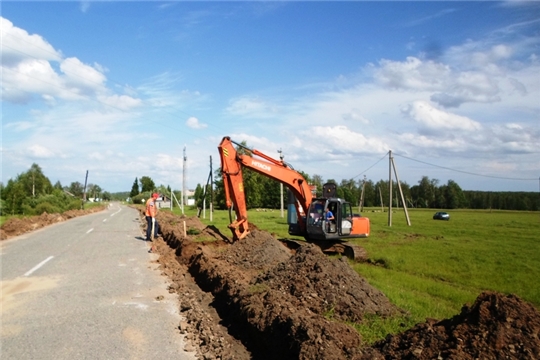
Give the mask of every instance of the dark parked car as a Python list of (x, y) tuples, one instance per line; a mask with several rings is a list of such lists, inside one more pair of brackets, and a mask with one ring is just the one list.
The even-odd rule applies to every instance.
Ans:
[(450, 220), (450, 215), (446, 212), (436, 212), (433, 217), (433, 219), (438, 220)]

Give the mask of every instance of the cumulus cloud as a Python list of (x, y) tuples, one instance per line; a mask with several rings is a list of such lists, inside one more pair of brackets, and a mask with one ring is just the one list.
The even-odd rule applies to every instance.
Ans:
[[(407, 57), (405, 61), (395, 61), (383, 59), (376, 65), (371, 65), (371, 69), (375, 82), (386, 89), (410, 92), (431, 91), (430, 100), (445, 108), (456, 108), (466, 103), (489, 103), (500, 102), (508, 90), (524, 96), (528, 93), (527, 77), (522, 73), (535, 64), (535, 56), (531, 56), (532, 47), (535, 41), (531, 39), (526, 39), (509, 45), (502, 42), (494, 43), (475, 41), (468, 41), (463, 44), (449, 48), (437, 61), (429, 60), (421, 57)], [(515, 61), (518, 55), (522, 57), (522, 61)], [(527, 56), (530, 64), (525, 63)]]
[(402, 108), (403, 114), (417, 122), (424, 128), (436, 130), (452, 130), (475, 131), (481, 129), (481, 124), (464, 116), (462, 116), (444, 111), (436, 108), (427, 102), (423, 101), (416, 101)]
[(207, 127), (207, 124), (201, 123), (200, 123), (198, 118), (194, 117), (191, 117), (187, 119), (186, 124), (189, 127), (195, 129), (202, 129)]
[(392, 89), (418, 91), (433, 90), (440, 90), (444, 88), (451, 74), (450, 66), (432, 61), (424, 61), (415, 57), (408, 57), (402, 62), (383, 59), (379, 62), (379, 66), (374, 69), (374, 79), (381, 85)]
[(28, 149), (28, 154), (30, 157), (39, 158), (43, 159), (48, 158), (55, 156), (55, 153), (48, 148), (40, 145), (36, 144), (31, 146)]
[(60, 61), (62, 57), (62, 53), (56, 50), (44, 39), (39, 35), (35, 34), (31, 35), (26, 31), (14, 26), (12, 22), (3, 17), (0, 17), (0, 33), (2, 45), (1, 50), (2, 54), (2, 67), (7, 68), (15, 67), (21, 62), (33, 59), (42, 59), (48, 61)]
[(87, 89), (92, 92), (103, 87), (106, 80), (106, 78), (102, 72), (104, 67), (97, 65), (97, 68), (82, 63), (79, 59), (71, 57), (60, 62), (60, 69), (65, 75), (64, 79), (66, 86), (79, 90)]
[[(16, 27), (7, 19), (0, 17), (0, 23), (2, 38), (2, 66), (3, 72), (2, 91), (3, 99), (9, 102), (23, 104), (38, 99), (43, 99), (50, 105), (55, 105), (57, 99), (68, 101), (82, 100), (86, 97), (103, 96), (104, 101), (111, 100), (121, 100), (121, 107), (132, 107), (137, 105), (138, 100), (121, 96), (116, 99), (109, 94), (112, 92), (106, 87), (105, 68), (99, 64), (89, 65), (84, 63), (75, 57), (64, 58), (60, 51), (55, 50), (53, 46), (39, 35), (31, 35), (24, 30)], [(59, 71), (56, 70), (54, 64), (58, 66)]]
[(383, 141), (376, 137), (367, 137), (360, 133), (356, 132), (345, 126), (340, 125), (338, 126), (317, 126), (313, 128), (308, 132), (302, 132), (307, 143), (311, 143), (318, 153), (350, 154), (383, 154), (391, 148)]
[(125, 95), (119, 95), (113, 94), (115, 95), (103, 96), (98, 96), (99, 101), (113, 108), (120, 110), (127, 110), (132, 109), (138, 107), (142, 105), (142, 100)]

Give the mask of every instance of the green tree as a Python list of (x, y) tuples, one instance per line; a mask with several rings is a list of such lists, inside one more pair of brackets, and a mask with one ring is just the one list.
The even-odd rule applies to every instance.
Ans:
[(109, 192), (105, 191), (102, 194), (102, 199), (105, 201), (110, 201), (112, 199), (112, 195)]
[(82, 184), (80, 182), (76, 181), (77, 182), (72, 182), (68, 188), (67, 189), (73, 196), (77, 197), (82, 198), (84, 190), (84, 188)]
[(445, 208), (449, 209), (453, 209), (464, 208), (466, 205), (466, 200), (464, 196), (463, 192), (459, 185), (453, 180), (448, 180), (446, 187), (444, 189), (444, 197), (446, 201)]
[(41, 195), (50, 194), (53, 189), (52, 185), (50, 181), (43, 173), (41, 168), (38, 164), (33, 163), (28, 171), (19, 175), (17, 181), (21, 182), (26, 194), (35, 198), (37, 196)]
[(427, 208), (432, 207), (439, 207), (441, 201), (439, 193), (437, 191), (437, 185), (440, 180), (434, 179), (430, 180), (428, 176), (423, 176), (419, 182), (417, 187), (412, 187), (415, 189), (411, 192), (415, 195), (414, 196), (417, 207)]
[(194, 195), (195, 203), (197, 208), (202, 208), (203, 204), (203, 196), (204, 190), (202, 186), (198, 183), (195, 190)]
[(155, 183), (154, 182), (150, 177), (146, 176), (142, 176), (139, 181), (141, 185), (141, 193), (154, 191), (155, 187)]
[(139, 191), (138, 178), (135, 178), (130, 194), (130, 198), (132, 198), (136, 196), (140, 193)]
[(1, 213), (8, 215), (23, 214), (23, 202), (28, 195), (25, 193), (23, 184), (21, 182), (9, 179), (2, 193), (2, 198), (4, 201), (4, 207)]
[(33, 163), (29, 170), (18, 175), (14, 180), (10, 179), (3, 190), (1, 195), (3, 200), (3, 213), (12, 215), (19, 214), (28, 214), (36, 204), (36, 199), (42, 196), (48, 195), (52, 193), (54, 189), (49, 179), (43, 173), (39, 165)]

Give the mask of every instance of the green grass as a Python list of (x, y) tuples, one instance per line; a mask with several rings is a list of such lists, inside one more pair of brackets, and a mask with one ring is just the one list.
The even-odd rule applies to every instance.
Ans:
[[(383, 213), (378, 209), (368, 209), (362, 214), (371, 219), (371, 233), (369, 238), (351, 241), (365, 248), (369, 257), (376, 265), (365, 263), (351, 263), (354, 269), (388, 297), (392, 303), (407, 311), (408, 315), (390, 319), (370, 318), (363, 324), (354, 324), (367, 343), (383, 338), (386, 334), (398, 332), (428, 318), (443, 319), (457, 315), (464, 303), (472, 303), (481, 292), (488, 290), (514, 294), (540, 308), (540, 212), (450, 210), (451, 221), (432, 220), (435, 210), (415, 209), (409, 210), (411, 226), (407, 225), (402, 209), (394, 209), (392, 227), (388, 227), (388, 213)], [(278, 237), (288, 237), (286, 217), (281, 218), (279, 211), (267, 212), (249, 211), (249, 220), (261, 229), (276, 233)], [(212, 224), (226, 234), (231, 234), (227, 227), (229, 220), (227, 211), (214, 211)], [(205, 223), (210, 224), (208, 211), (206, 219), (201, 219)]]

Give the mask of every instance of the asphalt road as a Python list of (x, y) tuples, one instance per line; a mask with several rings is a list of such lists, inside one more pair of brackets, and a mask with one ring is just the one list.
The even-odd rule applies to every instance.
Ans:
[(16, 238), (0, 242), (1, 283), (0, 324), (1, 337), (0, 359), (155, 359), (160, 358), (195, 359), (195, 355), (184, 351), (183, 339), (177, 330), (180, 319), (177, 295), (167, 292), (168, 280), (156, 269), (157, 265), (151, 261), (158, 256), (147, 252), (149, 244), (144, 241), (137, 210), (118, 204), (112, 204), (107, 210), (56, 224)]

